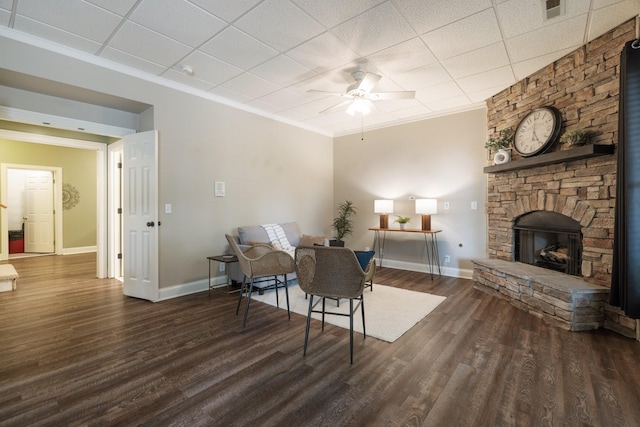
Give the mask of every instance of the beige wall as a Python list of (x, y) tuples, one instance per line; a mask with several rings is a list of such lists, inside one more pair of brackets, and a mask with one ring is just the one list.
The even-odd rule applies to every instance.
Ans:
[[(172, 214), (160, 213), (159, 245), (160, 287), (164, 288), (201, 280), (208, 275), (207, 256), (223, 253), (227, 245), (223, 234), (234, 232), (237, 226), (282, 221), (298, 220), (303, 231), (312, 234), (327, 234), (332, 214), (333, 191), (332, 138), (271, 120), (182, 92), (12, 40), (0, 38), (3, 68), (92, 91), (94, 95), (104, 93), (152, 106), (138, 117), (138, 130), (147, 130), (155, 126), (159, 133), (159, 207), (161, 213), (165, 204), (172, 204)], [(226, 181), (227, 196), (222, 198), (213, 197), (214, 181)], [(65, 104), (65, 116), (89, 121), (84, 112)], [(10, 104), (13, 98), (0, 87), (0, 104), (20, 108)], [(45, 106), (41, 112), (56, 114), (55, 108)], [(121, 125), (110, 114), (108, 124)], [(92, 117), (99, 117), (99, 112), (94, 111)]]
[(80, 201), (74, 208), (63, 211), (63, 248), (91, 247), (96, 245), (96, 188), (97, 184), (96, 159), (96, 151), (6, 140), (0, 139), (0, 161), (4, 163), (37, 166), (60, 167), (63, 171), (63, 182), (73, 185), (78, 191), (80, 195)]
[[(483, 171), (486, 155), (483, 146), (487, 136), (486, 109), (480, 109), (452, 115), (366, 132), (362, 141), (359, 134), (336, 138), (334, 142), (334, 206), (347, 199), (354, 202), (358, 209), (355, 221), (355, 233), (346, 240), (348, 248), (359, 249), (373, 246), (373, 232), (367, 228), (379, 226), (378, 215), (373, 212), (373, 200), (378, 199), (394, 199), (394, 210), (396, 214), (413, 217), (408, 228), (420, 228), (420, 216), (415, 214), (414, 202), (409, 197), (439, 199), (438, 214), (432, 216), (432, 229), (443, 230), (438, 236), (441, 264), (445, 255), (450, 255), (451, 262), (444, 271), (449, 275), (471, 277), (472, 269), (471, 258), (486, 258), (486, 216), (485, 211), (486, 177)], [(402, 233), (387, 233), (384, 265), (419, 270), (424, 268), (424, 241), (421, 235)], [(394, 215), (390, 215), (390, 227), (398, 228)], [(471, 201), (477, 201), (478, 210), (471, 210)], [(450, 202), (450, 210), (444, 210), (444, 201)]]

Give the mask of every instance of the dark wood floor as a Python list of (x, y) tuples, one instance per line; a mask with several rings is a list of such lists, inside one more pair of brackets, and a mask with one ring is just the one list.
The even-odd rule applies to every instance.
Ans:
[(0, 293), (0, 425), (119, 425), (418, 426), (565, 426), (640, 426), (640, 343), (607, 331), (569, 332), (546, 325), (537, 318), (511, 307), (509, 303), (474, 290), (470, 281), (443, 277), (430, 281), (428, 275), (385, 268), (379, 271), (375, 282), (447, 296), (446, 301), (393, 344), (356, 335), (354, 365), (348, 363), (348, 331), (328, 324), (323, 334), (314, 320), (307, 358), (302, 357), (305, 317), (294, 314), (289, 322), (284, 311), (257, 302), (252, 308), (246, 330), (241, 329), (241, 317), (234, 314), (236, 297), (216, 290), (209, 299), (206, 292), (154, 304), (124, 296), (118, 281), (94, 279), (94, 254), (11, 260), (20, 275), (17, 291)]

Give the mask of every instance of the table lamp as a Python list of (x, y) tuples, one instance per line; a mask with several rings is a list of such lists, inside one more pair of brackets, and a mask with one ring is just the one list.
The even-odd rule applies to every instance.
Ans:
[(380, 228), (384, 229), (388, 228), (388, 214), (393, 212), (393, 200), (374, 200), (374, 213), (380, 214)]
[(431, 214), (437, 214), (437, 199), (415, 199), (415, 210), (416, 214), (422, 214), (422, 231), (431, 231)]

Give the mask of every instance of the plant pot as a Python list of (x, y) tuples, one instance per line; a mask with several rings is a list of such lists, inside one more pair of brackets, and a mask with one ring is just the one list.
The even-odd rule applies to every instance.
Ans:
[(499, 164), (504, 164), (509, 162), (510, 160), (510, 153), (505, 149), (499, 149), (494, 156), (494, 164), (498, 165)]
[(401, 230), (405, 230), (407, 226), (407, 224), (405, 223), (399, 223), (399, 227)]
[(341, 240), (334, 239), (330, 239), (332, 240), (329, 240), (329, 246), (336, 247), (343, 247), (345, 246), (345, 242)]

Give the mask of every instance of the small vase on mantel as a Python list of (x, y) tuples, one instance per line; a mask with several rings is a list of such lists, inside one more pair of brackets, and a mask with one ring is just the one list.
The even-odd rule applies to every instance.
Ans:
[(500, 148), (502, 149), (498, 149), (498, 150), (494, 156), (494, 164), (498, 165), (501, 164), (505, 164), (509, 162), (510, 160), (510, 153), (506, 149)]
[(399, 227), (401, 230), (405, 230), (407, 225), (406, 223), (399, 223)]

